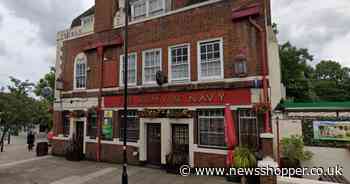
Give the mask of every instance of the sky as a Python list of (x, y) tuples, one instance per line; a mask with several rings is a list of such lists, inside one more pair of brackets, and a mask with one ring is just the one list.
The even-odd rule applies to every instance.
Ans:
[[(90, 7), (94, 4), (94, 0), (0, 0), (0, 86), (6, 86), (9, 82), (9, 75), (23, 80), (38, 81), (43, 75), (49, 71), (49, 67), (54, 65), (56, 52), (56, 33), (69, 27), (71, 20)], [(346, 66), (350, 66), (350, 0), (345, 0), (272, 0), (272, 8), (273, 22), (277, 23), (279, 31), (278, 37), (280, 44), (289, 41), (294, 45), (301, 48), (308, 48), (311, 54), (315, 55), (315, 61), (310, 64), (314, 65), (322, 59), (327, 59), (335, 60)]]

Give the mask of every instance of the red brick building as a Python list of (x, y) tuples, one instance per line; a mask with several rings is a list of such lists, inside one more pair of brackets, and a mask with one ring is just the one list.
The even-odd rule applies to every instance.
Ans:
[[(281, 98), (280, 72), (277, 42), (271, 28), (270, 0), (210, 0), (198, 2), (190, 0), (132, 0), (128, 42), (129, 46), (129, 106), (131, 110), (128, 114), (128, 158), (130, 163), (135, 164), (146, 163), (159, 165), (166, 164), (166, 155), (175, 150), (182, 148), (188, 155), (188, 161), (191, 166), (225, 166), (226, 151), (224, 129), (224, 108), (226, 104), (230, 105), (235, 119), (239, 143), (260, 151), (265, 144), (260, 135), (269, 131), (270, 123), (270, 111), (260, 116), (253, 108), (259, 104), (269, 104), (273, 109)], [(87, 159), (114, 162), (122, 162), (122, 134), (124, 130), (122, 125), (123, 93), (123, 27), (124, 21), (123, 0), (96, 0), (96, 5), (72, 21), (71, 28), (58, 33), (57, 39), (56, 86), (56, 101), (54, 107), (54, 129), (53, 154), (64, 155), (64, 144), (74, 135), (83, 136), (83, 153)], [(160, 72), (169, 79), (162, 86), (156, 83), (156, 74)]]

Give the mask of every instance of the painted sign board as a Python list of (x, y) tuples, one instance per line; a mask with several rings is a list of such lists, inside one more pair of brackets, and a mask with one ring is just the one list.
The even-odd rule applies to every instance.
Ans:
[[(163, 107), (186, 106), (199, 106), (222, 105), (228, 104), (233, 105), (251, 105), (251, 94), (250, 89), (246, 89), (232, 89), (224, 90), (226, 89), (212, 90), (206, 90), (187, 92), (165, 92), (151, 93), (136, 95), (130, 95), (128, 101), (128, 107)], [(115, 96), (104, 97), (104, 107), (110, 108), (115, 107), (123, 107), (124, 103), (123, 96), (119, 95)]]
[(350, 141), (350, 121), (315, 121), (313, 122), (314, 134), (314, 139), (319, 140), (324, 140), (343, 141)]

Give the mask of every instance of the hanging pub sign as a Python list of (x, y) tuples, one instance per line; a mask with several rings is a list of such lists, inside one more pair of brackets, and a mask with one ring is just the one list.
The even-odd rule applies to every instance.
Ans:
[(324, 140), (343, 141), (350, 141), (350, 121), (315, 121), (313, 122), (314, 134), (314, 139), (319, 140)]

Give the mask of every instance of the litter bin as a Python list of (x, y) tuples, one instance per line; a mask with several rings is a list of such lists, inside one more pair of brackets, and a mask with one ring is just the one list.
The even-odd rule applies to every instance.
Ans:
[(49, 155), (48, 154), (48, 142), (40, 142), (38, 143), (37, 144), (36, 149), (36, 153), (38, 157), (43, 156)]

